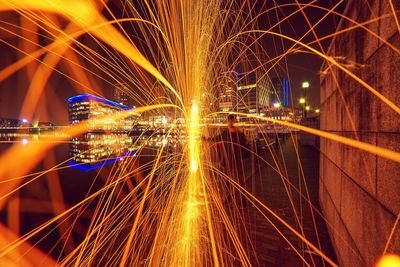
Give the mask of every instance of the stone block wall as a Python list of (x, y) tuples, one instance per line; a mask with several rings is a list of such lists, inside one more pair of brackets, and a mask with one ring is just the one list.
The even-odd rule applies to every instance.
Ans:
[[(340, 266), (372, 266), (381, 255), (387, 245), (389, 251), (400, 255), (400, 225), (398, 225), (389, 244), (387, 242), (400, 211), (400, 164), (366, 152), (322, 138), (320, 142), (320, 202), (338, 258)], [(371, 0), (359, 1), (353, 0), (348, 3), (344, 15), (360, 23), (382, 16), (380, 19), (337, 36), (333, 39), (327, 54), (335, 58), (352, 72), (398, 106), (400, 106), (400, 37), (388, 0)], [(400, 152), (400, 116), (353, 78), (336, 67), (325, 64), (322, 68), (320, 100), (321, 109), (320, 126), (322, 130)], [(352, 22), (342, 19), (338, 31), (354, 26)], [(396, 10), (400, 11), (400, 1), (392, 1)]]

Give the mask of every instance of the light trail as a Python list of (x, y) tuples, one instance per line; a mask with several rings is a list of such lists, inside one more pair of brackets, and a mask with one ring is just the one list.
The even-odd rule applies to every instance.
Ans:
[[(397, 162), (400, 162), (400, 153), (363, 142), (340, 136), (335, 134), (304, 126), (286, 121), (274, 119), (269, 118), (260, 116), (237, 112), (232, 112), (230, 113), (235, 114), (264, 121), (267, 121), (296, 129), (315, 135), (322, 137), (341, 143), (363, 150)], [(227, 113), (221, 112), (217, 112), (213, 114), (221, 113), (225, 114)]]
[[(219, 131), (226, 124), (204, 119), (221, 114), (216, 106), (225, 85), (220, 76), (225, 72), (242, 70), (244, 79), (252, 72), (262, 73), (262, 77), (272, 77), (284, 72), (289, 76), (287, 57), (300, 52), (318, 56), (328, 67), (324, 72), (332, 72), (337, 85), (335, 69), (352, 78), (398, 114), (400, 110), (396, 103), (352, 70), (358, 63), (345, 59), (328, 56), (321, 42), (357, 30), (364, 30), (376, 41), (398, 54), (400, 49), (372, 29), (376, 23), (392, 20), (400, 31), (397, 12), (391, 0), (389, 13), (359, 22), (336, 11), (342, 1), (337, 1), (330, 8), (319, 6), (317, 0), (304, 4), (298, 2), (283, 4), (246, 1), (165, 1), (15, 0), (0, 0), (0, 43), (15, 53), (15, 60), (0, 67), (0, 84), (6, 86), (15, 79), (22, 82), (15, 88), (24, 100), (19, 112), (21, 116), (43, 120), (54, 117), (65, 100), (60, 85), (67, 79), (75, 91), (103, 96), (120, 84), (120, 90), (143, 107), (47, 132), (35, 140), (16, 134), (21, 140), (0, 141), (7, 148), (0, 156), (0, 210), (7, 213), (7, 219), (0, 226), (0, 261), (2, 265), (51, 266), (234, 266), (263, 265), (258, 233), (266, 225), (270, 226), (305, 266), (338, 266), (322, 248), (316, 221), (321, 214), (312, 202), (296, 138), (296, 132), (303, 131), (400, 163), (400, 153), (360, 141), (357, 134), (355, 140), (294, 123), (236, 112), (257, 121), (236, 125), (241, 128), (261, 129), (264, 122), (287, 127), (294, 147), (294, 157), (299, 177), (291, 177), (289, 158), (285, 158), (281, 141), (266, 149), (269, 161), (252, 150), (250, 164), (241, 159), (242, 173), (236, 172), (217, 160), (215, 154), (217, 145), (231, 146), (232, 142), (217, 142), (214, 146), (202, 141), (202, 136)], [(134, 144), (150, 142), (162, 132), (162, 143), (149, 158), (143, 145), (138, 146), (137, 156), (120, 160), (95, 172), (83, 197), (71, 203), (64, 191), (66, 180), (61, 174), (71, 171), (64, 161), (58, 162), (53, 150), (70, 143), (69, 139), (85, 133), (90, 123), (101, 124), (139, 113), (148, 116), (160, 114), (182, 119), (159, 127), (153, 123), (153, 134), (141, 134)], [(280, 180), (287, 210), (292, 212), (290, 219), (281, 216), (257, 192), (263, 185), (265, 165)], [(346, 28), (320, 37), (315, 30), (325, 21), (336, 16), (351, 24)], [(281, 29), (288, 26), (296, 16), (304, 17), (306, 30), (299, 36), (284, 34)], [(23, 229), (22, 215), (27, 212), (45, 215), (49, 215), (30, 230)], [(398, 229), (399, 215), (386, 241), (382, 262), (395, 259), (386, 255)], [(357, 251), (327, 222), (328, 226), (353, 254), (358, 256)], [(252, 191), (239, 182), (250, 171), (244, 168), (251, 168)], [(244, 196), (254, 206), (245, 211), (239, 203)], [(173, 135), (182, 142), (181, 147), (172, 148), (169, 142)], [(38, 199), (32, 200), (24, 195), (29, 189), (39, 193)], [(305, 229), (307, 224), (312, 227), (315, 240), (308, 239)], [(309, 9), (322, 14), (315, 22), (310, 19)], [(224, 147), (218, 156), (227, 160), (228, 150)], [(341, 95), (347, 115), (351, 115), (346, 99)], [(32, 127), (15, 127), (15, 131), (30, 131)], [(271, 48), (266, 48), (265, 39), (272, 36)], [(275, 38), (279, 39), (283, 51), (278, 51)], [(55, 235), (58, 241), (44, 247)], [(310, 212), (310, 222), (306, 221), (304, 214)], [(62, 111), (59, 117), (66, 118), (66, 110)], [(292, 233), (299, 243), (291, 241)], [(180, 126), (185, 134), (177, 134)], [(355, 123), (351, 121), (352, 130), (356, 130)], [(238, 100), (244, 102), (248, 94)], [(263, 141), (270, 141), (266, 133)], [(148, 157), (148, 163), (140, 162)], [(291, 232), (283, 231), (281, 225)]]

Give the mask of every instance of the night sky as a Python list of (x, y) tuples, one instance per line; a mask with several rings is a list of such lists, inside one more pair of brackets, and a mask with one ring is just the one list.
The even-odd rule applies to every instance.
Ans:
[[(307, 80), (312, 85), (307, 95), (312, 106), (317, 108), (319, 101), (319, 72), (322, 61), (319, 57), (306, 53), (289, 54), (270, 74), (271, 77), (278, 76), (289, 76), (293, 97), (289, 100), (295, 103), (303, 93), (300, 87), (302, 81)], [(55, 72), (52, 76), (42, 98), (37, 113), (33, 117), (41, 121), (51, 121), (57, 124), (66, 124), (68, 119), (67, 114), (67, 98), (77, 93), (77, 89), (62, 75)], [(0, 117), (17, 118), (26, 115), (20, 114), (20, 109), (29, 84), (27, 72), (33, 71), (31, 66), (9, 77), (0, 83)], [(21, 34), (21, 30), (17, 27), (10, 25), (19, 25), (20, 16), (16, 13), (6, 12), (8, 13), (0, 13), (0, 50), (2, 57), (0, 61), (0, 69), (4, 69), (23, 55), (9, 45), (20, 46), (19, 38), (3, 29)], [(300, 11), (297, 15), (280, 24), (279, 28), (273, 29), (297, 40), (310, 28)], [(268, 59), (280, 54), (293, 44), (276, 37), (266, 36), (261, 42), (264, 52), (263, 58)], [(296, 5), (278, 8), (274, 14), (270, 12), (260, 17), (257, 22), (259, 29), (267, 29), (293, 12), (299, 9)], [(330, 15), (316, 27), (316, 33), (319, 38), (334, 32), (340, 18), (334, 15)], [(107, 97), (112, 97), (112, 89), (111, 82), (107, 82), (92, 76), (99, 88), (95, 90)], [(304, 11), (313, 25), (328, 11), (309, 7)], [(260, 1), (255, 4), (254, 13), (260, 12), (274, 5), (274, 1)], [(80, 40), (96, 51), (101, 51), (100, 45), (84, 35)], [(117, 16), (122, 13), (122, 6), (120, 0), (108, 3), (112, 10)], [(331, 9), (339, 0), (322, 0), (315, 3), (319, 6)], [(296, 4), (296, 1), (282, 0), (277, 0), (278, 5), (291, 4)], [(92, 71), (107, 80), (107, 76), (100, 70), (93, 67)], [(310, 32), (303, 40), (307, 43), (316, 40)], [(65, 72), (66, 65), (62, 63), (56, 67), (61, 72)], [(327, 50), (330, 39), (322, 42), (323, 50)], [(146, 43), (137, 46), (146, 55), (146, 48)], [(341, 4), (336, 10), (340, 13), (344, 11), (345, 4)], [(308, 3), (312, 1), (298, 0), (299, 4)], [(235, 70), (241, 71), (242, 66), (238, 65)], [(314, 48), (320, 49), (315, 43)], [(45, 38), (41, 42), (46, 43)], [(82, 93), (84, 89), (78, 90)], [(131, 30), (128, 26), (127, 31)]]
[[(312, 107), (318, 107), (319, 99), (319, 74), (321, 65), (323, 61), (319, 56), (309, 53), (305, 48), (303, 52), (289, 54), (286, 58), (286, 61), (273, 71), (270, 76), (288, 76), (290, 82), (292, 93), (292, 97), (288, 100), (293, 102), (296, 107), (298, 98), (305, 95), (300, 85), (304, 81), (309, 81), (311, 86), (307, 94), (308, 101)], [(286, 21), (280, 24), (280, 28), (274, 28), (274, 30), (282, 33), (294, 39), (299, 40), (310, 28), (303, 14), (300, 11)], [(270, 37), (263, 40), (263, 45), (272, 57), (281, 54), (293, 45), (290, 41), (286, 41), (276, 37)], [(330, 14), (319, 23), (314, 29), (317, 36), (320, 38), (328, 35), (334, 33), (337, 26), (340, 20), (339, 16)], [(271, 14), (260, 19), (260, 29), (264, 25), (269, 25), (265, 28), (275, 24), (278, 21), (282, 21), (284, 17), (298, 10), (298, 7), (295, 5), (283, 7), (277, 11), (275, 15)], [(304, 12), (311, 24), (314, 25), (323, 17), (327, 14), (327, 11), (313, 7), (307, 7)], [(323, 0), (313, 3), (323, 8), (331, 9), (341, 1), (333, 0)], [(297, 4), (294, 0), (279, 0), (278, 1), (267, 1), (268, 7), (272, 6), (274, 2), (280, 5), (289, 4)], [(314, 35), (311, 31), (302, 39), (306, 44), (315, 41)], [(342, 3), (334, 10), (340, 14), (343, 13), (347, 0)], [(330, 38), (321, 42), (324, 51), (327, 52), (331, 40)], [(313, 1), (308, 0), (298, 0), (299, 4), (306, 4)], [(313, 43), (312, 47), (320, 51), (320, 47)]]

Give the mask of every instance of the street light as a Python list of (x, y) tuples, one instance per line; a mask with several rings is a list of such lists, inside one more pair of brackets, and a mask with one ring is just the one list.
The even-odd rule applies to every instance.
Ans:
[(308, 89), (310, 87), (310, 83), (308, 81), (304, 81), (302, 84), (302, 88), (304, 89)]
[(276, 102), (273, 104), (275, 108), (278, 108), (282, 105), (278, 102)]
[(300, 104), (305, 104), (306, 100), (305, 98), (300, 98), (299, 101)]
[(315, 111), (316, 113), (320, 113), (320, 109), (316, 109)]
[(303, 81), (301, 85), (304, 90), (304, 95), (305, 95), (304, 99), (302, 103), (303, 104), (305, 105), (304, 116), (305, 117), (307, 117), (307, 111), (311, 108), (307, 105), (306, 101), (307, 97), (307, 89), (309, 89), (310, 85), (311, 84), (307, 81)]

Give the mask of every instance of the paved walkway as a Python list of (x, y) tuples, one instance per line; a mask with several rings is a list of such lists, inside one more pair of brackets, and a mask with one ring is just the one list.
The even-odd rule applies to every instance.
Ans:
[[(275, 155), (276, 163), (268, 150), (259, 152), (259, 154), (268, 164), (264, 163), (260, 159), (247, 164), (249, 170), (253, 167), (253, 174), (248, 181), (247, 189), (277, 214), (328, 256), (332, 260), (336, 260), (329, 236), (324, 221), (318, 214), (319, 207), (318, 200), (319, 154), (318, 149), (308, 146), (297, 146), (302, 169), (298, 163), (298, 159), (293, 141), (290, 137), (284, 141), (280, 140), (281, 144), (270, 147)], [(246, 224), (254, 246), (254, 251), (251, 259), (253, 266), (306, 266), (284, 238), (289, 240), (295, 248), (310, 266), (330, 266), (314, 253), (311, 249), (286, 227), (276, 220), (270, 213), (266, 212), (267, 220), (255, 207), (251, 206), (245, 210), (247, 220)], [(312, 214), (310, 210), (310, 204), (297, 193), (296, 188), (306, 197), (308, 191), (311, 202), (316, 208)], [(277, 169), (277, 164), (293, 186), (290, 186), (288, 182), (284, 184), (281, 177), (271, 166)], [(301, 174), (303, 170), (307, 186), (306, 190)], [(278, 233), (273, 224), (281, 231), (282, 235)], [(290, 198), (293, 200), (291, 205)]]

